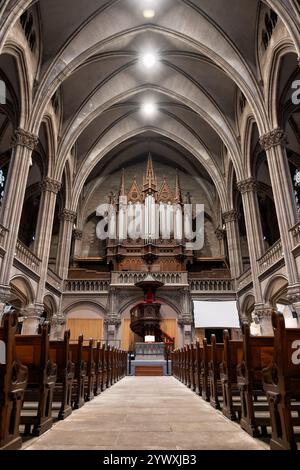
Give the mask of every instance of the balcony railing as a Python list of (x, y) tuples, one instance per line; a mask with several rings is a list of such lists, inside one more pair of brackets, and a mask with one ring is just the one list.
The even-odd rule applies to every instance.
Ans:
[(275, 244), (270, 247), (262, 257), (258, 260), (260, 273), (264, 272), (265, 271), (283, 257), (281, 240), (278, 240)]
[(108, 292), (110, 284), (109, 280), (66, 280), (65, 283), (65, 293), (99, 293)]
[[(112, 272), (111, 283), (114, 286), (134, 286), (138, 282), (143, 281), (146, 277), (148, 273), (142, 272)], [(165, 286), (188, 286), (188, 272), (180, 272), (176, 273), (172, 272), (152, 272), (151, 274), (154, 278), (156, 280), (164, 283)]]
[(18, 239), (16, 246), (16, 254), (15, 256), (17, 260), (36, 273), (39, 274), (40, 270), (41, 260), (27, 247), (19, 240)]
[(190, 282), (191, 293), (235, 293), (235, 288), (233, 280), (229, 279), (191, 279)]

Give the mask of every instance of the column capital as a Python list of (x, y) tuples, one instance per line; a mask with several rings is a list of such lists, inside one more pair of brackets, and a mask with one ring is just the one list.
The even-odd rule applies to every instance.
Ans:
[(39, 140), (38, 136), (35, 135), (21, 128), (17, 128), (14, 132), (11, 143), (11, 145), (13, 148), (18, 146), (22, 146), (27, 148), (32, 151), (35, 147), (37, 144)]
[(238, 211), (234, 210), (229, 210), (231, 211), (224, 212), (222, 215), (224, 222), (227, 223), (234, 222), (238, 220)]
[(241, 194), (243, 194), (249, 192), (256, 192), (258, 188), (258, 185), (256, 180), (252, 177), (245, 180), (241, 181), (237, 183), (237, 187)]
[(255, 313), (258, 317), (259, 319), (266, 318), (271, 319), (274, 309), (273, 307), (268, 305), (268, 306), (261, 307), (255, 308)]
[(66, 209), (64, 209), (60, 214), (60, 216), (61, 220), (69, 222), (74, 222), (75, 220), (77, 215), (76, 212)]
[(286, 141), (285, 132), (281, 128), (277, 128), (261, 136), (259, 140), (260, 140), (260, 144), (262, 148), (263, 149), (267, 151), (268, 150), (272, 148), (285, 143)]
[(56, 194), (60, 191), (61, 187), (61, 183), (59, 181), (52, 179), (46, 176), (40, 184), (40, 188), (42, 192), (52, 192)]
[(76, 240), (81, 240), (83, 236), (83, 232), (81, 230), (75, 229), (73, 231), (73, 238)]

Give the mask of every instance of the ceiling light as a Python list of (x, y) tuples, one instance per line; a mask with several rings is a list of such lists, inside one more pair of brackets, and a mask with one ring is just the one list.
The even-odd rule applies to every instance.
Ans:
[(143, 11), (143, 14), (144, 18), (149, 19), (151, 19), (155, 17), (155, 10), (151, 9), (147, 9)]
[(143, 55), (142, 60), (143, 65), (147, 68), (151, 68), (156, 64), (157, 60), (157, 58), (155, 54), (151, 53), (147, 53)]
[(145, 116), (150, 117), (154, 115), (156, 111), (156, 105), (152, 102), (147, 102), (143, 104), (142, 110)]

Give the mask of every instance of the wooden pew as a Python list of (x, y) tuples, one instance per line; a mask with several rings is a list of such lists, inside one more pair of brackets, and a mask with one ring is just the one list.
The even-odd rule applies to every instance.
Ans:
[(195, 347), (195, 354), (194, 377), (195, 389), (195, 393), (201, 395), (202, 391), (201, 378), (201, 372), (202, 356), (203, 348), (200, 347), (200, 345), (199, 341), (197, 341)]
[(270, 418), (269, 413), (259, 417), (257, 415), (257, 411), (268, 411), (268, 407), (260, 404), (260, 402), (255, 403), (256, 397), (265, 397), (262, 380), (262, 371), (270, 362), (273, 356), (274, 342), (274, 338), (269, 336), (261, 336), (255, 337), (250, 335), (250, 326), (245, 322), (242, 327), (243, 335), (243, 360), (237, 367), (237, 381), (240, 392), (241, 402), (241, 415), (240, 426), (252, 436), (259, 436), (266, 433), (266, 428), (270, 423)]
[(78, 342), (69, 345), (70, 356), (70, 360), (75, 364), (75, 371), (72, 389), (72, 406), (74, 409), (78, 409), (84, 405), (85, 401), (84, 397), (85, 395), (85, 387), (87, 372), (87, 365), (83, 358), (83, 351), (82, 353), (83, 345), (83, 335), (79, 335)]
[(233, 403), (233, 396), (237, 394), (238, 390), (237, 379), (237, 367), (243, 358), (243, 340), (230, 340), (229, 332), (225, 329), (223, 334), (224, 344), (224, 354), (222, 363), (220, 365), (220, 378), (221, 380), (223, 397), (222, 412), (226, 417), (232, 420), (237, 420), (237, 412), (240, 416), (240, 401)]
[(192, 391), (195, 391), (196, 387), (195, 382), (195, 362), (196, 352), (195, 348), (193, 344), (190, 344), (188, 347), (188, 363), (189, 371), (190, 383), (190, 387)]
[(269, 365), (263, 369), (263, 386), (267, 396), (270, 409), (272, 430), (272, 435), (270, 445), (272, 450), (297, 450), (297, 444), (295, 438), (293, 425), (300, 426), (299, 411), (298, 407), (298, 419), (292, 418), (292, 408), (293, 400), (300, 401), (300, 328), (294, 329), (286, 329), (284, 317), (281, 313), (272, 312), (272, 321), (274, 332), (274, 351)]
[[(220, 375), (222, 387), (223, 400), (222, 411), (225, 416), (232, 420), (240, 419), (241, 410), (240, 395), (237, 383), (237, 366), (243, 361), (243, 340), (231, 340), (228, 331), (224, 330), (223, 336), (224, 346), (224, 351), (223, 360), (220, 366)], [(233, 397), (239, 398), (233, 402)]]
[(184, 349), (184, 383), (189, 389), (191, 385), (190, 376), (190, 361), (189, 346), (185, 346)]
[(21, 410), (23, 399), (28, 377), (28, 369), (17, 360), (15, 344), (15, 334), (19, 316), (15, 313), (6, 313), (2, 318), (3, 325), (0, 329), (1, 352), (0, 369), (0, 450), (15, 450), (21, 448), (22, 444), (22, 440), (19, 433), (19, 427)]
[(106, 361), (106, 368), (107, 372), (106, 381), (106, 388), (107, 388), (111, 387), (112, 383), (112, 373), (111, 354), (111, 349), (110, 345), (108, 345), (105, 351)]
[[(28, 382), (24, 397), (24, 403), (27, 405), (22, 409), (21, 416), (21, 424), (25, 424), (25, 434), (29, 434), (32, 428), (32, 434), (36, 436), (40, 435), (52, 427), (53, 422), (52, 413), (52, 404), (53, 396), (57, 374), (56, 364), (51, 361), (49, 351), (49, 339), (50, 325), (46, 322), (40, 329), (40, 334), (34, 335), (16, 335), (16, 353), (19, 360), (28, 367)], [(33, 403), (39, 405), (35, 409)], [(32, 405), (27, 408), (29, 401)]]
[(104, 343), (101, 349), (101, 354), (102, 372), (102, 384), (101, 382), (102, 391), (105, 391), (107, 387), (107, 356), (106, 347)]
[(49, 350), (50, 358), (57, 366), (57, 379), (56, 381), (53, 399), (55, 401), (59, 401), (61, 405), (58, 415), (58, 419), (62, 420), (69, 416), (72, 412), (72, 388), (75, 371), (75, 364), (70, 359), (70, 329), (64, 333), (64, 341), (50, 341), (50, 348)]
[(85, 401), (91, 401), (94, 397), (95, 370), (94, 352), (93, 343), (94, 343), (93, 339), (88, 340), (88, 345), (82, 347), (82, 359), (86, 365), (86, 375), (84, 378), (84, 397)]
[(97, 396), (101, 393), (102, 389), (102, 370), (101, 349), (101, 344), (99, 340), (94, 351), (95, 371), (94, 391), (94, 395)]
[(221, 408), (219, 397), (222, 393), (221, 381), (220, 376), (220, 364), (222, 363), (224, 354), (224, 343), (216, 343), (216, 337), (213, 333), (211, 336), (211, 358), (208, 365), (209, 369), (209, 375), (210, 397), (210, 403), (214, 408), (219, 409)]
[(209, 367), (209, 363), (211, 360), (211, 345), (207, 345), (207, 340), (205, 337), (203, 340), (203, 352), (201, 370), (201, 380), (202, 398), (207, 401), (210, 401), (210, 388)]

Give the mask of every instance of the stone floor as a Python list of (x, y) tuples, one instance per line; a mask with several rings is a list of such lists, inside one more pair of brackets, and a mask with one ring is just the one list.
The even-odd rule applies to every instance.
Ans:
[(55, 424), (53, 428), (42, 436), (26, 443), (23, 448), (27, 450), (127, 450), (232, 450), (265, 450), (269, 448), (266, 444), (252, 438), (245, 432), (241, 430), (238, 424), (232, 423), (182, 384), (172, 377), (126, 377), (82, 408), (76, 411), (66, 420)]

